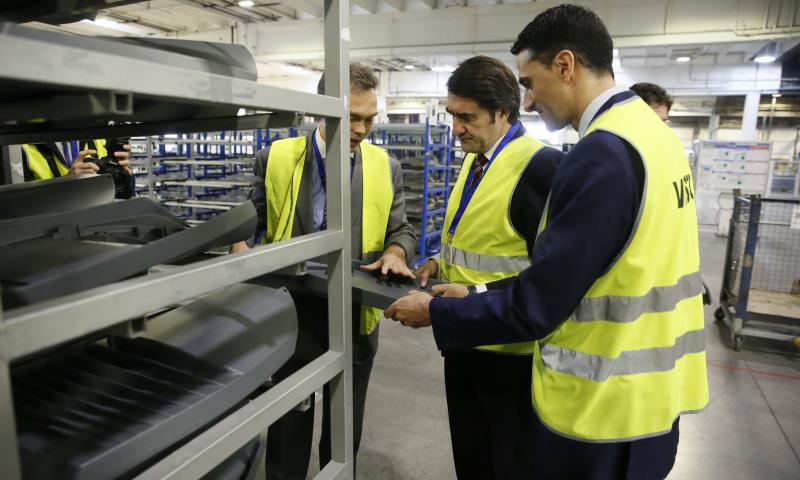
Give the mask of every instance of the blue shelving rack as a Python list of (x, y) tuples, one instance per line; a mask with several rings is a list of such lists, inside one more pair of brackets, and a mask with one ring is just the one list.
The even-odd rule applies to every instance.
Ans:
[(451, 183), (452, 137), (450, 127), (445, 124), (433, 124), (428, 121), (423, 124), (394, 124), (376, 125), (370, 134), (370, 141), (386, 149), (400, 161), (403, 167), (407, 214), (411, 222), (417, 226), (420, 236), (414, 264), (418, 265), (439, 251), (441, 243), (442, 229)]

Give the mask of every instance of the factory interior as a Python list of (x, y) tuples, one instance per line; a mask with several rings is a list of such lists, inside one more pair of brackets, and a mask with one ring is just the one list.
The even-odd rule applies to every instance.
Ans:
[(0, 478), (4, 480), (221, 479), (504, 480), (553, 479), (787, 480), (800, 478), (800, 0), (0, 0), (0, 417)]

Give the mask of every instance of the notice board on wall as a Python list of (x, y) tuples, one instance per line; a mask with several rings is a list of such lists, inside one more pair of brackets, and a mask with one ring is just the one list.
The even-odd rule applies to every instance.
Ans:
[(724, 208), (732, 204), (729, 197), (733, 189), (741, 189), (743, 193), (766, 194), (771, 154), (771, 144), (767, 142), (704, 141), (697, 142), (695, 146), (696, 158), (696, 189), (698, 222), (702, 224), (718, 224), (720, 205)]

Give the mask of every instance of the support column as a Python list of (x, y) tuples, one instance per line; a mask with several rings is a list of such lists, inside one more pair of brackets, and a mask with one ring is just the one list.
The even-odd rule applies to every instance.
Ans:
[(379, 85), (377, 95), (378, 111), (379, 113), (375, 123), (388, 123), (388, 105), (389, 85), (390, 79), (389, 72), (379, 72)]
[(758, 116), (758, 112), (760, 100), (761, 92), (751, 92), (746, 95), (742, 122), (741, 137), (741, 141), (756, 141), (756, 129)]
[(720, 115), (717, 113), (712, 113), (709, 118), (709, 127), (708, 136), (709, 140), (715, 140), (717, 137), (720, 121)]

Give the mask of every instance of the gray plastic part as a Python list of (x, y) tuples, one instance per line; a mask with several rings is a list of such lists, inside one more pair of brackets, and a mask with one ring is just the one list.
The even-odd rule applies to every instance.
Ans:
[[(128, 477), (143, 470), (162, 455), (243, 401), (285, 363), (294, 352), (297, 336), (297, 316), (291, 297), (285, 289), (277, 290), (240, 283), (152, 319), (147, 339), (114, 338), (110, 348), (94, 345), (75, 347), (13, 370), (14, 394), (25, 400), (17, 418), (24, 475), (28, 479), (110, 479)], [(41, 381), (53, 376), (60, 379), (54, 382)], [(32, 403), (40, 404), (42, 409), (31, 409)]]
[[(425, 288), (420, 287), (418, 280), (412, 280), (397, 276), (387, 277), (359, 270), (360, 262), (354, 260), (352, 276), (352, 299), (353, 303), (384, 309), (400, 298), (407, 295), (411, 289), (430, 292), (432, 286), (446, 282), (439, 280), (430, 280)], [(284, 286), (294, 293), (309, 294), (321, 297), (327, 297), (328, 278), (325, 264), (313, 262), (305, 262), (305, 269), (299, 269), (300, 275), (270, 274), (253, 280), (250, 282), (275, 288)]]
[[(142, 245), (126, 245), (98, 242), (96, 238), (104, 228), (109, 229), (115, 225), (101, 222), (97, 224), (92, 209), (87, 209), (72, 223), (59, 226), (57, 232), (0, 247), (0, 280), (3, 284), (3, 306), (7, 308), (41, 301), (113, 282), (146, 272), (149, 267), (198, 254), (210, 249), (232, 244), (249, 237), (256, 227), (256, 210), (251, 202), (246, 202), (195, 227), (186, 229)], [(105, 208), (124, 210), (129, 204), (122, 206), (123, 202), (109, 204)], [(42, 218), (41, 221), (53, 228), (53, 218)], [(80, 233), (88, 234), (89, 240), (84, 240)], [(122, 218), (123, 225), (134, 221)], [(148, 199), (140, 199), (142, 203), (153, 202)], [(27, 228), (35, 228), (28, 223)]]
[(0, 186), (0, 225), (2, 220), (35, 215), (56, 214), (106, 204), (113, 202), (115, 193), (113, 179), (108, 175), (91, 175), (89, 176), (68, 176), (46, 180), (40, 180), (23, 183)]
[(97, 11), (112, 6), (117, 7), (140, 2), (144, 0), (116, 0), (112, 2), (105, 0), (4, 0), (0, 9), (0, 19), (8, 20), (21, 23), (32, 21), (37, 21), (54, 25), (61, 25), (87, 19), (95, 20)]
[[(299, 121), (297, 115), (252, 115), (248, 121), (237, 118), (239, 106), (220, 103), (203, 102), (203, 92), (207, 89), (224, 92), (231, 87), (228, 82), (234, 79), (255, 82), (257, 78), (256, 63), (251, 53), (242, 45), (185, 40), (142, 38), (111, 38), (74, 35), (0, 22), (0, 45), (14, 40), (39, 45), (40, 58), (36, 57), (43, 65), (58, 64), (65, 59), (48, 57), (47, 44), (56, 45), (77, 52), (71, 61), (79, 61), (86, 76), (99, 76), (115, 70), (123, 71), (134, 60), (142, 67), (152, 71), (155, 78), (164, 65), (186, 72), (186, 76), (197, 75), (198, 101), (169, 100), (159, 95), (105, 88), (97, 88), (77, 93), (71, 88), (42, 81), (19, 80), (12, 75), (0, 79), (0, 144), (15, 144), (73, 139), (156, 134), (168, 131), (178, 132), (218, 130), (288, 126)], [(112, 129), (107, 126), (110, 120), (117, 123)]]

